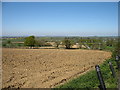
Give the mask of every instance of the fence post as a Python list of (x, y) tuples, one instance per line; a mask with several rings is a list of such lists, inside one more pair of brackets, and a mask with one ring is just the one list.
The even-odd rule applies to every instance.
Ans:
[(111, 62), (109, 62), (109, 66), (112, 73), (112, 76), (115, 78), (116, 77), (114, 69)]
[(100, 84), (99, 88), (101, 89), (99, 90), (106, 90), (105, 84), (103, 79), (99, 65), (97, 65), (95, 66), (97, 74)]
[(116, 62), (118, 71), (120, 71), (120, 61), (118, 56), (116, 56), (116, 61), (115, 59)]

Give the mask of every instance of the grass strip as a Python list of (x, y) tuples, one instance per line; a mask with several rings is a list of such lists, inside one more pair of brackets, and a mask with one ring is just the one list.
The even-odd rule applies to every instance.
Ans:
[[(99, 84), (98, 77), (97, 79), (97, 74), (95, 70), (92, 70), (83, 75), (75, 79), (71, 80), (68, 82), (64, 84), (57, 87), (56, 88), (56, 89), (65, 88), (77, 88), (75, 89), (80, 88), (88, 89), (93, 88), (98, 88)], [(118, 77), (114, 78), (113, 79), (112, 72), (110, 70), (108, 62), (112, 62), (112, 64), (116, 73), (117, 76), (117, 74), (116, 63), (114, 58), (111, 58), (111, 59), (104, 61), (103, 64), (100, 64), (101, 72), (107, 89), (108, 88), (117, 88), (117, 79), (116, 78)]]

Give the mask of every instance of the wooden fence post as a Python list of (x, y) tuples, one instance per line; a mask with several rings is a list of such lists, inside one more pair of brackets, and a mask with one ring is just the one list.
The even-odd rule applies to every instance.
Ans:
[(116, 56), (116, 61), (115, 59), (116, 62), (118, 71), (120, 71), (120, 61), (118, 56)]
[(97, 74), (99, 80), (100, 86), (99, 85), (100, 90), (106, 90), (105, 84), (103, 79), (99, 65), (97, 65), (95, 66)]
[(114, 69), (111, 62), (109, 62), (109, 66), (112, 73), (112, 76), (115, 78), (116, 77)]

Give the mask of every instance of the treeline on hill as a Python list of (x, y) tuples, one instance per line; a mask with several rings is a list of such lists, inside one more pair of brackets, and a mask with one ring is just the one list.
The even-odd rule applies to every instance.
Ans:
[(2, 41), (2, 46), (5, 47), (10, 47), (8, 48), (14, 47), (12, 48), (17, 47), (32, 47), (30, 48), (35, 47), (47, 47), (52, 46), (56, 48), (60, 48), (60, 46), (65, 48), (68, 49), (75, 48), (72, 46), (76, 46), (76, 48), (78, 48), (83, 49), (81, 48), (88, 49), (93, 49), (106, 50), (104, 49), (108, 50), (106, 49), (110, 50), (111, 48), (111, 51), (116, 44), (117, 42), (117, 37), (40, 37), (30, 36), (28, 37), (12, 38), (3, 38)]

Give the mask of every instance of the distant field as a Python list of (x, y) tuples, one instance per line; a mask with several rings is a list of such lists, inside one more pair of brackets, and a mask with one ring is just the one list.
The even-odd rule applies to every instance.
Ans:
[(111, 53), (109, 52), (94, 50), (73, 50), (55, 49), (11, 49), (3, 48), (3, 56), (2, 60), (3, 68), (3, 88), (6, 87), (12, 87), (31, 88), (45, 88), (54, 87), (71, 79), (93, 68), (96, 64), (100, 64), (101, 63), (107, 59), (111, 57)]

